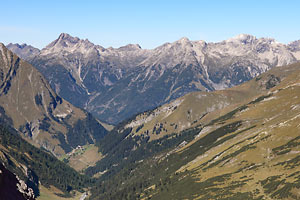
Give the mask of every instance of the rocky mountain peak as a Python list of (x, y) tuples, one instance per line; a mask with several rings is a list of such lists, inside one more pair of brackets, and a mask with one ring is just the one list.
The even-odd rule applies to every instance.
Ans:
[(294, 41), (288, 44), (289, 49), (292, 51), (300, 51), (300, 40), (295, 40), (297, 41)]
[(26, 44), (26, 43), (21, 44), (15, 43), (16, 44), (10, 43), (6, 46), (13, 46), (14, 45), (18, 48), (23, 49), (28, 46), (31, 46)]
[[(74, 39), (78, 37), (72, 37), (70, 34), (66, 33), (62, 33), (59, 35), (59, 39)], [(78, 40), (79, 40), (79, 39), (78, 38)]]
[(2, 43), (0, 43), (0, 49), (2, 53), (4, 51), (2, 50), (6, 48), (4, 44)]
[(67, 52), (71, 53), (78, 52), (84, 54), (88, 53), (91, 49), (94, 49), (95, 45), (92, 43), (87, 39), (79, 39), (78, 37), (74, 37), (66, 33), (61, 33), (58, 38), (54, 41), (52, 42), (43, 49), (42, 50), (42, 55), (51, 54), (59, 54), (63, 52)]
[(199, 40), (197, 41), (193, 41), (194, 44), (198, 44), (202, 46), (206, 46), (207, 44), (207, 42), (203, 40)]
[(117, 49), (119, 50), (126, 51), (130, 51), (141, 50), (142, 49), (140, 45), (138, 44), (128, 44), (128, 45), (120, 47), (120, 48)]
[(186, 37), (183, 37), (179, 39), (178, 42), (183, 43), (187, 43), (191, 41)]
[(58, 38), (47, 46), (45, 47), (47, 48), (56, 47), (54, 46), (59, 47), (67, 47), (71, 45), (72, 44), (76, 44), (80, 39), (77, 37), (73, 37), (66, 33), (61, 33)]
[(57, 41), (61, 42), (64, 41), (62, 42), (76, 43), (80, 41), (81, 40), (77, 37), (74, 37), (66, 33), (61, 33), (58, 38)]
[(185, 48), (189, 47), (193, 47), (192, 41), (190, 41), (187, 37), (183, 37), (178, 40), (172, 43), (171, 46), (181, 46)]
[(232, 38), (226, 40), (226, 42), (239, 43), (246, 44), (253, 43), (256, 39), (256, 37), (248, 34), (240, 34)]
[(287, 45), (288, 49), (292, 52), (293, 56), (298, 60), (300, 60), (300, 40), (295, 40), (297, 41), (294, 41), (290, 43)]

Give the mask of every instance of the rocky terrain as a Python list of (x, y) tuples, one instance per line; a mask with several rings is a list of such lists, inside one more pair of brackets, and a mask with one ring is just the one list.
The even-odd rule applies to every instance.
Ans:
[(14, 174), (8, 170), (0, 163), (0, 199), (5, 199), (24, 200), (34, 200), (35, 198), (33, 191), (30, 187), (29, 189), (28, 186)]
[(275, 40), (270, 38), (257, 38), (253, 36), (244, 34), (216, 43), (208, 43), (204, 41), (191, 41), (186, 37), (172, 43), (166, 43), (154, 49), (143, 49), (138, 45), (131, 44), (118, 48), (106, 48), (92, 43), (86, 39), (85, 40), (62, 33), (57, 39), (44, 48), (38, 51), (34, 50), (29, 51), (17, 44), (7, 46), (14, 52), (21, 55), (38, 69), (46, 77), (54, 91), (75, 105), (86, 109), (102, 121), (115, 124), (140, 112), (151, 109), (194, 91), (210, 91), (222, 89), (234, 86), (249, 80), (262, 73), (276, 66), (280, 66), (297, 62), (300, 58), (300, 44), (298, 40), (287, 45), (279, 43)]

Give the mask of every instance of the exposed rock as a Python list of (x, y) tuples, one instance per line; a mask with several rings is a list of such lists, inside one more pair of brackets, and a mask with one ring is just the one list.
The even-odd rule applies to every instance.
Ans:
[(33, 190), (27, 186), (23, 180), (21, 180), (14, 174), (8, 170), (0, 163), (0, 172), (1, 170), (0, 177), (0, 199), (6, 200), (10, 199), (17, 200), (34, 200), (35, 198)]

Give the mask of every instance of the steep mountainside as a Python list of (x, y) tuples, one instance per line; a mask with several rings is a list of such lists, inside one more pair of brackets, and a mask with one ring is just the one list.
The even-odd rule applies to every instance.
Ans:
[(0, 163), (0, 199), (5, 199), (24, 200), (31, 200), (35, 199), (33, 192), (31, 194), (31, 188), (27, 188), (27, 185), (23, 185), (25, 184), (20, 180), (19, 180), (17, 176), (8, 170)]
[(80, 39), (63, 33), (53, 42), (32, 57), (26, 59), (31, 63), (46, 77), (54, 90), (60, 95), (75, 105), (86, 109), (103, 121), (115, 124), (137, 113), (156, 107), (193, 91), (209, 91), (227, 88), (247, 81), (273, 67), (293, 63), (300, 59), (300, 53), (299, 42), (295, 42), (285, 45), (268, 38), (255, 38), (254, 36), (242, 34), (230, 39), (216, 43), (207, 43), (203, 41), (190, 41), (186, 37), (172, 43), (168, 43), (151, 50), (141, 49), (139, 45), (132, 44), (118, 48), (104, 48), (89, 41)]
[(57, 155), (63, 154), (70, 151), (77, 146), (94, 143), (105, 135), (107, 131), (88, 113), (74, 106), (59, 96), (53, 91), (45, 78), (31, 65), (18, 57), (10, 51), (2, 44), (0, 44), (0, 108), (1, 122), (8, 123), (17, 130), (23, 136), (33, 143), (38, 145)]
[(78, 194), (91, 185), (93, 181), (89, 178), (78, 173), (64, 163), (60, 161), (48, 152), (42, 149), (34, 147), (23, 139), (21, 137), (14, 129), (0, 125), (0, 199), (31, 199), (47, 197), (51, 195), (55, 199), (60, 199), (57, 194), (67, 197), (74, 197), (74, 194)]
[(145, 135), (149, 136), (151, 140), (162, 138), (166, 135), (179, 132), (186, 129), (196, 127), (200, 124), (204, 124), (217, 117), (248, 102), (249, 100), (264, 94), (273, 87), (280, 83), (285, 77), (297, 70), (297, 68), (288, 71), (284, 73), (281, 73), (282, 68), (275, 68), (269, 72), (266, 72), (259, 76), (243, 84), (224, 90), (220, 90), (209, 92), (196, 92), (190, 93), (167, 104), (161, 106), (153, 110), (142, 113), (135, 116), (128, 120), (123, 128), (131, 128), (133, 135)]
[[(249, 199), (299, 199), (300, 184), (299, 155), (299, 127), (300, 63), (287, 66), (275, 68), (237, 87), (225, 90), (208, 93), (199, 92), (187, 95), (181, 98), (150, 112), (141, 114), (122, 124), (109, 134), (98, 144), (104, 158), (98, 162), (96, 166), (86, 170), (87, 174), (100, 176), (99, 182), (93, 190), (92, 198), (111, 199)], [(177, 132), (164, 130), (169, 128), (162, 127), (160, 132), (148, 132), (143, 129), (155, 124), (162, 124), (177, 123)], [(206, 106), (201, 99), (205, 102), (216, 101)], [(206, 113), (203, 117), (197, 118), (202, 113)], [(189, 128), (181, 131), (182, 126)], [(179, 125), (180, 118), (183, 122)], [(151, 120), (145, 120), (147, 116)], [(197, 119), (193, 124), (193, 119)]]
[[(180, 199), (192, 197), (196, 199), (291, 199), (299, 199), (300, 184), (299, 155), (299, 119), (300, 113), (298, 109), (300, 102), (298, 97), (300, 93), (299, 86), (300, 68), (299, 64), (277, 72), (277, 74), (288, 72), (290, 75), (281, 80), (280, 84), (274, 87), (266, 94), (244, 105), (237, 110), (214, 120), (203, 129), (195, 140), (180, 149), (174, 157), (164, 163), (170, 168), (167, 163), (171, 163), (182, 159), (189, 154), (189, 158), (182, 162), (183, 165), (177, 169), (175, 174), (169, 176), (172, 183), (165, 185), (170, 185), (167, 191), (163, 191), (156, 188), (152, 199), (176, 198)], [(205, 131), (208, 127), (211, 131)]]

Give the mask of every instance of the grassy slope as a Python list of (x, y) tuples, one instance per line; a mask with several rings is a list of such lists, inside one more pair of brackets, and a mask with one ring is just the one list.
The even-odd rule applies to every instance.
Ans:
[[(231, 99), (231, 104), (223, 108), (217, 109), (207, 114), (192, 125), (186, 127), (200, 126), (200, 134), (198, 129), (191, 129), (192, 135), (198, 135), (183, 147), (167, 148), (160, 152), (154, 154), (155, 156), (142, 160), (138, 160), (132, 165), (126, 166), (108, 180), (94, 188), (94, 194), (91, 198), (116, 199), (221, 199), (299, 199), (300, 177), (299, 162), (299, 135), (300, 99), (300, 64), (296, 64), (283, 68), (276, 68), (243, 85), (224, 91), (213, 92), (212, 96), (220, 94), (221, 98)], [(186, 110), (192, 110), (189, 120), (203, 112), (203, 102), (194, 100), (197, 96), (210, 93), (192, 93), (182, 98), (183, 102), (167, 116), (182, 120), (187, 119)], [(150, 124), (162, 123), (161, 111), (144, 125), (140, 130)], [(277, 78), (281, 78), (281, 83), (273, 88), (268, 87)], [(162, 132), (154, 136), (149, 135), (154, 143), (157, 136), (161, 138), (167, 133)], [(136, 123), (131, 134), (137, 136), (140, 132), (135, 130), (141, 125)], [(207, 98), (206, 103), (219, 101), (213, 98)], [(132, 155), (140, 149), (133, 148)], [(144, 118), (141, 114), (135, 118)], [(143, 114), (150, 116), (149, 112)], [(159, 142), (158, 147), (164, 143)], [(152, 120), (158, 120), (153, 123)]]
[(125, 126), (134, 128), (132, 132), (135, 135), (145, 135), (150, 136), (150, 141), (157, 139), (175, 132), (178, 133), (185, 129), (198, 126), (198, 125), (207, 123), (211, 120), (228, 112), (246, 103), (251, 99), (255, 98), (265, 93), (269, 89), (266, 89), (267, 82), (270, 78), (271, 74), (282, 78), (292, 72), (281, 73), (280, 68), (274, 68), (274, 69), (246, 83), (229, 89), (210, 92), (193, 92), (170, 103), (162, 106), (152, 111), (145, 112), (137, 116)]
[[(300, 150), (299, 124), (300, 120), (300, 68), (283, 80), (281, 84), (273, 88), (270, 92), (271, 95), (263, 100), (247, 104), (247, 108), (238, 112), (234, 115), (223, 121), (215, 121), (214, 127), (218, 124), (226, 125), (242, 119), (242, 126), (237, 130), (230, 133), (231, 138), (205, 152), (199, 151), (199, 155), (194, 159), (179, 168), (176, 172), (177, 176), (170, 176), (174, 182), (168, 185), (162, 190), (161, 188), (151, 193), (153, 195), (152, 199), (163, 199), (172, 197), (172, 199), (192, 198), (195, 199), (300, 199), (300, 170), (299, 166), (300, 160), (299, 156)], [(197, 144), (208, 134), (204, 134), (190, 145), (185, 146), (178, 154), (188, 154), (195, 150)], [(218, 138), (220, 140), (225, 139), (229, 135)]]

